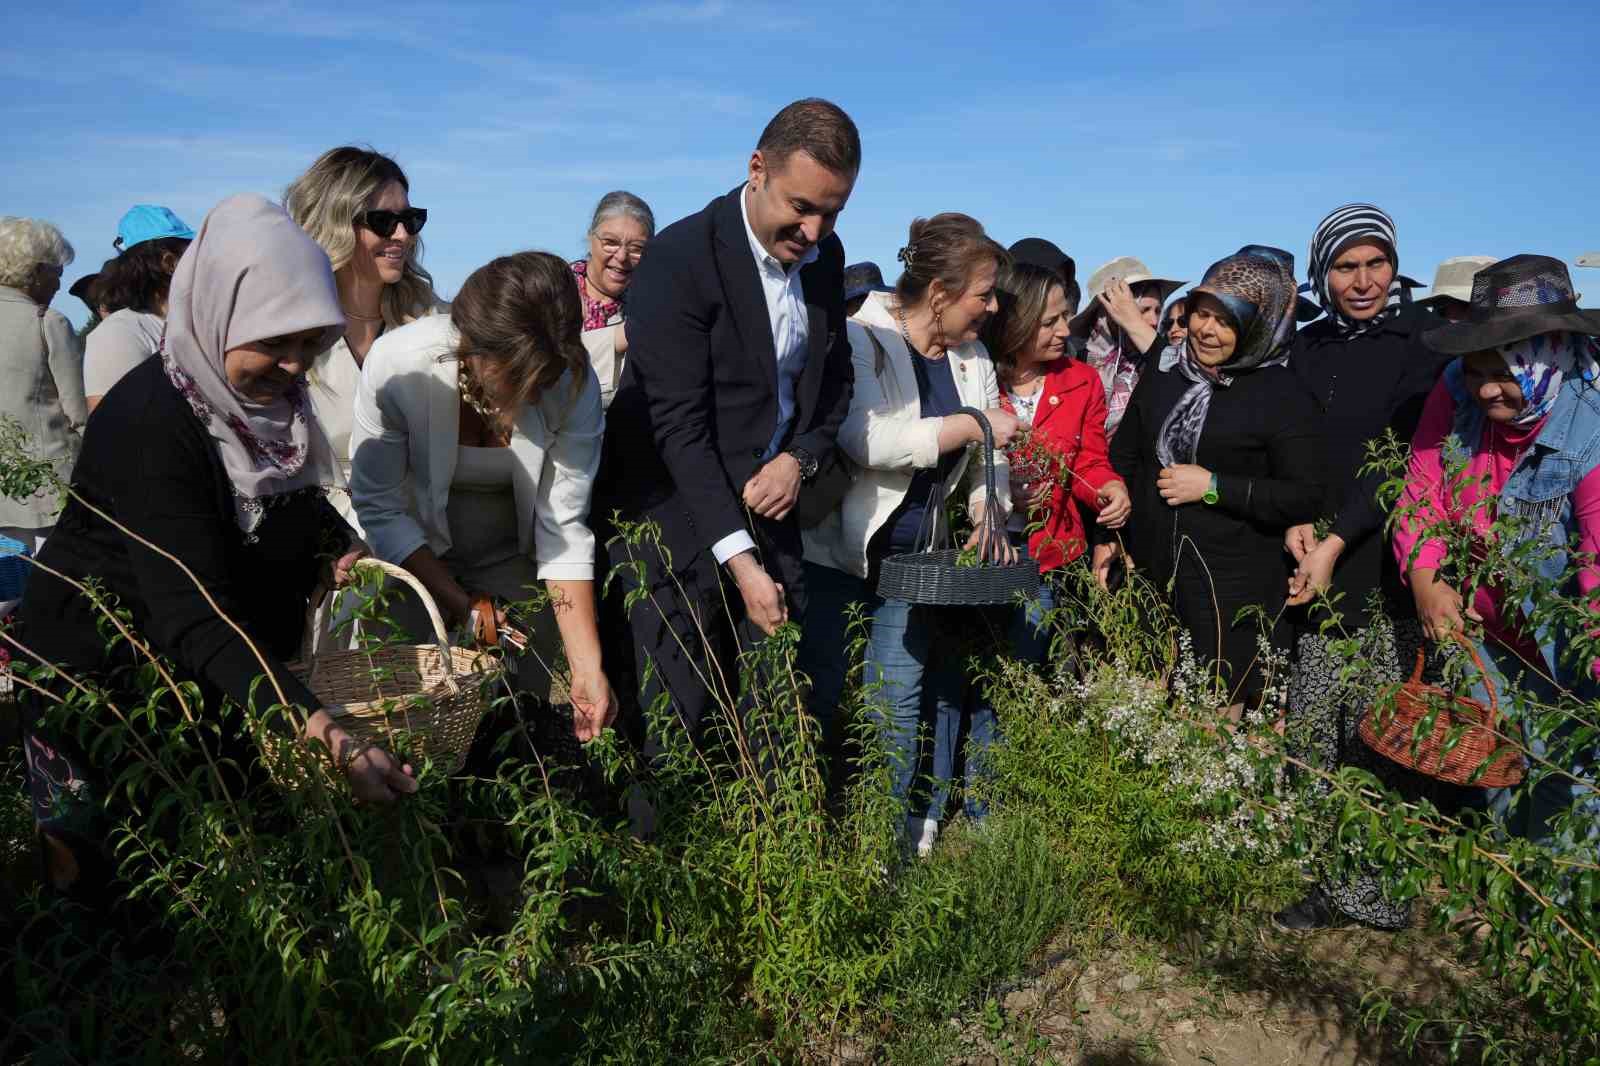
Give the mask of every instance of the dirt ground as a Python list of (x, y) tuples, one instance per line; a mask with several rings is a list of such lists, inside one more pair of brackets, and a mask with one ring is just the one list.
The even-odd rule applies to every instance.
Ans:
[(1032, 977), (950, 1023), (945, 1037), (893, 1050), (840, 1046), (832, 1057), (835, 1063), (945, 1063), (990, 1066), (1054, 1063), (1076, 1066), (1392, 1066), (1433, 1061), (1427, 1050), (1404, 1051), (1384, 1032), (1360, 1025), (1361, 998), (1374, 988), (1387, 987), (1413, 1001), (1433, 999), (1463, 977), (1460, 971), (1439, 961), (1441, 944), (1414, 932), (1393, 936), (1358, 930), (1330, 931), (1298, 938), (1263, 929), (1248, 943), (1211, 958), (1192, 950), (1181, 966), (1176, 954), (1123, 943), (1087, 954), (1064, 945)]

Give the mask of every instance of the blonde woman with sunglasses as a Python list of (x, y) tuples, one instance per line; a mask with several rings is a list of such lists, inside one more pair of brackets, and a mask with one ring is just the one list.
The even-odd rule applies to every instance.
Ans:
[[(285, 190), (284, 205), (291, 217), (325, 250), (332, 265), (346, 327), (330, 347), (316, 356), (307, 374), (313, 413), (328, 437), (347, 486), (351, 460), (349, 445), (361, 365), (376, 339), (385, 331), (448, 308), (434, 293), (431, 277), (421, 265), (421, 231), (428, 218), (427, 210), (410, 204), (408, 179), (395, 160), (370, 150), (346, 146), (327, 151)], [(340, 513), (354, 525), (358, 521), (345, 491), (332, 494)]]

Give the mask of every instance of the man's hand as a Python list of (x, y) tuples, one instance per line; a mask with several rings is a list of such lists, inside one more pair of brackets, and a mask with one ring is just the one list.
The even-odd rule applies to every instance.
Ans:
[(1198, 502), (1209, 489), (1212, 475), (1210, 471), (1196, 464), (1176, 464), (1159, 470), (1157, 485), (1159, 494), (1172, 506)]
[(788, 620), (788, 609), (782, 585), (774, 582), (761, 565), (756, 561), (753, 551), (745, 551), (728, 560), (727, 564), (743, 599), (747, 616), (769, 637)]
[(743, 491), (743, 501), (754, 513), (773, 520), (780, 520), (788, 514), (797, 501), (802, 481), (799, 461), (786, 452), (779, 454), (762, 466), (747, 482)]
[(1286, 532), (1284, 542), (1285, 548), (1298, 564), (1304, 560), (1305, 556), (1318, 546), (1314, 525), (1309, 522), (1289, 527)]
[(1112, 529), (1119, 529), (1125, 525), (1131, 513), (1132, 508), (1131, 499), (1125, 484), (1119, 480), (1111, 480), (1101, 486), (1097, 496), (1097, 502), (1101, 508), (1096, 518), (1097, 524)]

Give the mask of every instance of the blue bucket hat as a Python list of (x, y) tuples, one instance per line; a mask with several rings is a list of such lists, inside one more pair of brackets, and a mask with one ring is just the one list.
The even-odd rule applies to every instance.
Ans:
[(193, 239), (195, 235), (193, 230), (168, 208), (156, 205), (139, 204), (129, 209), (123, 216), (118, 225), (118, 235), (112, 244), (121, 252), (151, 240), (169, 238)]

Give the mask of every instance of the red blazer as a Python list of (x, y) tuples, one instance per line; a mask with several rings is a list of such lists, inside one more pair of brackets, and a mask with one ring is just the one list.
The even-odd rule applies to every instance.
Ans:
[[(1079, 503), (1092, 514), (1099, 510), (1097, 499), (1100, 488), (1108, 482), (1122, 480), (1110, 464), (1105, 426), (1108, 408), (1099, 374), (1079, 360), (1065, 355), (1046, 370), (1028, 447), (1047, 451), (1058, 472), (1050, 498), (1028, 515), (1029, 526), (1042, 520), (1043, 526), (1029, 535), (1029, 552), (1045, 572), (1077, 559), (1087, 548), (1087, 539)], [(1008, 393), (1002, 388), (1001, 406), (1014, 410)]]

